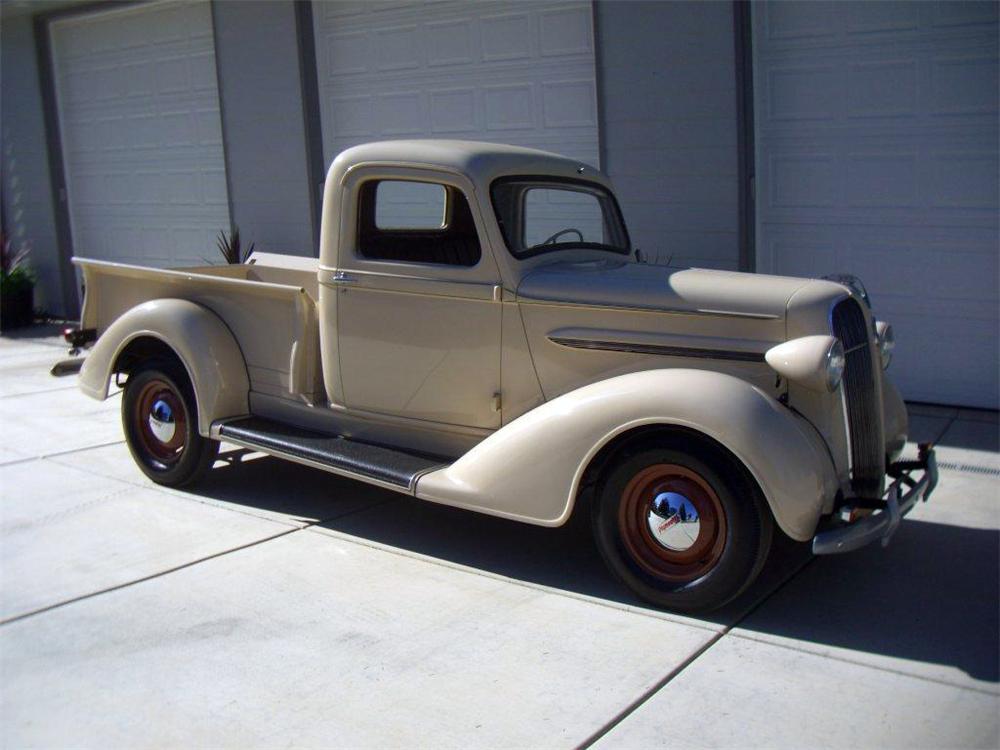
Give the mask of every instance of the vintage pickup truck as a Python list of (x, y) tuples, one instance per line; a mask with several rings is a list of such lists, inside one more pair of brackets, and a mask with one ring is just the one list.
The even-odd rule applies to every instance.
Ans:
[(213, 466), (221, 440), (431, 501), (543, 526), (563, 525), (578, 506), (589, 505), (597, 545), (612, 572), (641, 598), (662, 607), (688, 611), (717, 607), (752, 583), (769, 552), (774, 527), (820, 554), (847, 551), (891, 536), (903, 515), (938, 482), (932, 447), (921, 446), (918, 460), (899, 461), (908, 430), (905, 406), (884, 373), (892, 354), (892, 331), (873, 316), (866, 293), (856, 279), (814, 280), (674, 267), (638, 262), (608, 177), (588, 165), (540, 151), (493, 144), (447, 141), (398, 141), (360, 145), (337, 156), (326, 177), (319, 260), (258, 254), (254, 264), (157, 270), (77, 258), (87, 289), (80, 328), (69, 336), (76, 343), (94, 343), (79, 377), (86, 395), (104, 400), (113, 377), (123, 384), (122, 421), (128, 445), (140, 469), (155, 482), (176, 487), (196, 480)]

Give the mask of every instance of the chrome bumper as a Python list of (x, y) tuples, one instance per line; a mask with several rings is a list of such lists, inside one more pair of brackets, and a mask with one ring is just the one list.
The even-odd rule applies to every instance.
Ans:
[[(934, 449), (928, 444), (920, 444), (919, 457), (916, 461), (898, 461), (889, 466), (887, 474), (895, 479), (888, 490), (884, 501), (880, 501), (878, 510), (854, 522), (825, 530), (816, 534), (812, 543), (812, 552), (817, 555), (850, 552), (880, 539), (883, 547), (887, 545), (903, 518), (919, 500), (926, 501), (938, 483), (938, 473)], [(919, 480), (915, 480), (909, 475), (916, 471), (924, 471)]]

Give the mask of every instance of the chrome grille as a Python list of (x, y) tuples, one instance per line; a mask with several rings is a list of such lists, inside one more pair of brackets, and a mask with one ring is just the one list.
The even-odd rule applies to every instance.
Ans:
[(872, 352), (869, 343), (869, 332), (862, 309), (856, 299), (850, 298), (837, 304), (832, 311), (833, 334), (842, 342), (846, 359), (843, 380), (844, 396), (849, 434), (852, 469), (852, 489), (859, 496), (872, 498), (881, 495), (884, 472), (884, 448), (882, 444), (880, 403), (876, 391), (876, 382)]

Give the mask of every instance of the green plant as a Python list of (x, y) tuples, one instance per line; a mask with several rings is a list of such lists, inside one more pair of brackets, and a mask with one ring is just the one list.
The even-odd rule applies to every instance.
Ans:
[(37, 278), (27, 262), (31, 247), (26, 243), (22, 242), (19, 248), (15, 249), (12, 239), (4, 233), (0, 233), (0, 294), (13, 295), (33, 287)]
[(26, 260), (30, 250), (28, 243), (22, 241), (17, 249), (4, 230), (0, 229), (0, 330), (4, 331), (31, 324), (34, 319), (33, 307), (35, 275)]
[(228, 235), (224, 230), (220, 231), (217, 241), (217, 247), (227, 264), (242, 264), (250, 262), (250, 257), (255, 249), (255, 245), (252, 241), (248, 247), (243, 248), (241, 241), (240, 232), (238, 227), (234, 227), (232, 233)]

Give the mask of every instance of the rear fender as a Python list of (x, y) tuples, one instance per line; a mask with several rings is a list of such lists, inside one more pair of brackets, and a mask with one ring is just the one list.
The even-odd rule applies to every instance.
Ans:
[(99, 400), (107, 399), (110, 379), (121, 355), (133, 341), (145, 337), (155, 338), (168, 346), (181, 361), (193, 386), (197, 404), (199, 433), (208, 437), (212, 422), (218, 419), (249, 414), (248, 400), (249, 382), (245, 362), (239, 346), (229, 329), (217, 315), (208, 309), (191, 301), (179, 299), (157, 299), (140, 304), (121, 315), (102, 333), (86, 358), (80, 372), (80, 388), (86, 395)]
[(675, 425), (701, 432), (729, 450), (745, 466), (758, 483), (780, 528), (792, 538), (804, 542), (812, 537), (825, 502), (832, 499), (839, 487), (831, 458), (820, 436), (809, 423), (756, 387), (730, 375), (708, 371), (675, 369), (638, 372), (619, 376), (584, 387), (547, 402), (500, 429), (449, 466), (420, 477), (415, 491), (419, 498), (546, 526), (560, 526), (570, 517), (586, 467), (603, 446), (629, 430), (650, 425)]

